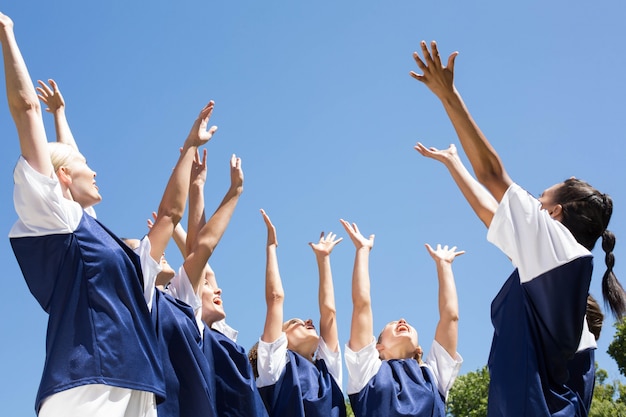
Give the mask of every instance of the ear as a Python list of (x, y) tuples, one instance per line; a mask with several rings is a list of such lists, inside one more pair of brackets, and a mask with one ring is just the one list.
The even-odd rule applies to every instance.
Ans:
[(72, 182), (71, 173), (68, 167), (64, 166), (61, 166), (56, 172), (56, 174), (58, 178), (60, 183), (66, 187), (70, 185)]
[(556, 204), (553, 209), (550, 213), (551, 217), (559, 221), (562, 219), (563, 209), (562, 205), (560, 204)]
[(422, 364), (423, 350), (418, 344), (414, 352), (414, 359), (418, 361), (418, 363)]
[(379, 353), (379, 357), (382, 359), (384, 359), (384, 352), (385, 348), (384, 345), (376, 343), (376, 349), (377, 349)]

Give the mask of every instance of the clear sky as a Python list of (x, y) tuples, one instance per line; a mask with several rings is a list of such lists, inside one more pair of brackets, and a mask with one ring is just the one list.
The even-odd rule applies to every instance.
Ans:
[[(58, 82), (67, 103), (67, 115), (80, 147), (94, 171), (104, 201), (96, 207), (99, 219), (121, 236), (143, 236), (150, 213), (156, 208), (180, 146), (200, 109), (211, 98), (217, 103), (211, 122), (220, 128), (208, 146), (209, 178), (206, 189), (207, 210), (212, 213), (228, 187), (228, 161), (232, 152), (242, 157), (245, 176), (244, 193), (229, 227), (212, 260), (223, 295), (229, 323), (240, 331), (239, 343), (249, 348), (261, 333), (265, 315), (264, 293), (265, 227), (258, 209), (264, 208), (277, 226), (279, 263), (286, 294), (285, 317), (317, 318), (317, 273), (314, 255), (307, 243), (317, 239), (321, 231), (334, 231), (345, 238), (332, 255), (341, 346), (348, 340), (351, 309), (350, 285), (354, 248), (337, 220), (356, 221), (364, 235), (376, 234), (370, 269), (376, 333), (389, 321), (404, 317), (417, 328), (423, 348), (429, 349), (438, 317), (436, 269), (423, 244), (453, 244), (468, 252), (453, 262), (461, 310), (459, 349), (465, 360), (462, 374), (486, 365), (491, 339), (490, 302), (513, 268), (504, 255), (486, 241), (486, 230), (471, 211), (443, 167), (412, 150), (416, 141), (441, 148), (458, 141), (441, 105), (426, 87), (409, 77), (409, 70), (417, 70), (411, 55), (421, 40), (437, 40), (443, 57), (458, 49), (456, 84), (476, 120), (499, 153), (513, 179), (534, 194), (574, 174), (613, 196), (615, 208), (610, 227), (618, 238), (615, 273), (626, 282), (626, 252), (619, 239), (626, 238), (626, 150), (624, 102), (626, 57), (623, 51), (625, 4), (616, 0), (585, 2), (528, 0), (523, 2), (481, 1), (417, 2), (408, 0), (343, 2), (260, 1), (214, 2), (196, 0), (136, 2), (112, 0), (106, 2), (21, 0), (1, 3), (0, 10), (14, 19), (16, 35), (33, 80), (53, 78)], [(4, 416), (31, 416), (44, 358), (46, 315), (28, 291), (7, 239), (0, 239), (0, 260), (4, 266), (4, 301), (0, 305), (0, 401)], [(12, 202), (12, 170), (19, 154), (18, 139), (5, 99), (0, 106), (0, 200), (1, 228), (6, 237), (16, 218)], [(618, 378), (617, 366), (605, 352), (614, 332), (611, 317), (606, 319), (596, 359), (612, 378)], [(599, 298), (605, 256), (598, 244), (592, 292)], [(173, 244), (166, 254), (173, 265), (182, 261)], [(49, 141), (55, 139), (51, 115), (45, 115)]]

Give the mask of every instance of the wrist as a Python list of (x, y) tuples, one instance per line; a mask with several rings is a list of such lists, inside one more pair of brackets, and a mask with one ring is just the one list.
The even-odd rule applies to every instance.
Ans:
[(452, 268), (452, 261), (447, 260), (443, 259), (440, 259), (436, 260), (436, 265), (438, 270), (443, 270), (441, 271), (450, 270), (451, 272)]
[(235, 185), (231, 185), (229, 192), (237, 195), (241, 195), (243, 191), (243, 185), (241, 184), (237, 184)]
[(329, 262), (330, 258), (330, 253), (327, 253), (315, 251), (316, 261), (317, 259), (318, 263), (322, 263)]
[(13, 32), (13, 25), (2, 25), (0, 28), (0, 32), (2, 35), (3, 40), (8, 38), (7, 34), (12, 36)]
[(183, 152), (188, 150), (190, 149), (194, 149), (198, 147), (198, 143), (197, 142), (193, 137), (189, 136), (190, 137), (187, 137), (183, 144)]

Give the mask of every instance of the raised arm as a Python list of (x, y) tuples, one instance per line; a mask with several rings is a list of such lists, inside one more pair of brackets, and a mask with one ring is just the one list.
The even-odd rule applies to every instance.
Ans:
[(277, 340), (280, 336), (282, 332), (284, 297), (285, 297), (278, 266), (277, 253), (277, 239), (276, 230), (269, 217), (262, 208), (261, 213), (267, 228), (266, 261), (265, 295), (267, 308), (265, 324), (261, 340), (265, 342), (271, 343)]
[(438, 244), (435, 251), (430, 245), (426, 244), (426, 248), (436, 264), (439, 287), (438, 299), (439, 305), (439, 320), (435, 334), (435, 340), (453, 357), (457, 355), (458, 332), (458, 325), (459, 315), (457, 294), (452, 267), (452, 263), (456, 257), (465, 253), (465, 251), (456, 251), (456, 246), (449, 248), (446, 244), (443, 248)]
[[(230, 221), (243, 189), (243, 182), (244, 178), (241, 166), (241, 159), (232, 154), (230, 161), (231, 184), (225, 196), (217, 209), (199, 232), (184, 262), (184, 267), (193, 287), (196, 292), (203, 282), (205, 265), (208, 261), (222, 237)], [(191, 240), (189, 234), (187, 240)]]
[(459, 54), (455, 52), (449, 56), (447, 66), (442, 65), (436, 43), (432, 41), (430, 52), (424, 40), (421, 45), (423, 61), (416, 51), (412, 54), (417, 65), (424, 74), (419, 75), (411, 70), (410, 75), (427, 86), (441, 101), (455, 129), (464, 150), (472, 166), (478, 181), (486, 187), (496, 200), (500, 201), (502, 197), (512, 182), (495, 150), (488, 141), (471, 116), (453, 82), (455, 57)]
[(350, 335), (348, 346), (352, 351), (358, 351), (369, 344), (373, 341), (373, 316), (371, 304), (369, 266), (369, 256), (374, 243), (374, 236), (373, 234), (366, 238), (359, 231), (358, 226), (354, 223), (351, 224), (342, 219), (340, 221), (355, 246), (356, 251), (352, 279), (352, 296), (353, 308)]
[(47, 141), (42, 116), (40, 104), (25, 63), (18, 46), (14, 33), (12, 20), (0, 12), (0, 41), (2, 45), (8, 105), (17, 130), (22, 155), (31, 167), (44, 176), (51, 176), (53, 171), (52, 165), (47, 147)]
[[(173, 232), (172, 237), (183, 258), (186, 258), (187, 252), (186, 247), (187, 233), (179, 222), (175, 227)], [(154, 221), (148, 218), (148, 228), (152, 228)], [(152, 212), (152, 216), (155, 221), (157, 217), (157, 212)]]
[(39, 87), (36, 87), (39, 99), (45, 104), (47, 105), (46, 111), (53, 114), (54, 118), (57, 142), (63, 143), (71, 146), (78, 151), (78, 147), (68, 123), (65, 112), (65, 104), (64, 99), (56, 83), (53, 79), (48, 79), (49, 86), (42, 81), (38, 80)]
[(204, 188), (206, 183), (207, 169), (206, 158), (207, 152), (204, 148), (201, 160), (199, 153), (196, 154), (191, 170), (189, 197), (188, 224), (187, 230), (188, 232), (186, 243), (186, 254), (191, 253), (196, 242), (198, 234), (206, 223), (205, 211)]
[(163, 195), (157, 214), (157, 219), (148, 234), (151, 245), (151, 256), (158, 261), (161, 257), (173, 232), (183, 215), (189, 188), (190, 170), (198, 147), (208, 142), (218, 127), (214, 126), (207, 130), (208, 122), (215, 104), (211, 100), (201, 111), (184, 143), (177, 163), (171, 175)]
[(433, 147), (427, 148), (419, 142), (414, 148), (423, 156), (436, 160), (445, 165), (460, 190), (474, 211), (487, 228), (489, 227), (494, 214), (499, 204), (492, 195), (471, 175), (459, 157), (455, 144), (451, 144), (449, 148), (444, 150), (439, 150)]
[(336, 310), (330, 260), (330, 255), (334, 247), (344, 239), (342, 238), (337, 239), (335, 234), (331, 232), (326, 237), (323, 231), (317, 244), (312, 242), (309, 243), (315, 254), (319, 275), (319, 288), (318, 293), (320, 316), (320, 335), (330, 350), (336, 352), (339, 346), (338, 341), (338, 334), (336, 316)]

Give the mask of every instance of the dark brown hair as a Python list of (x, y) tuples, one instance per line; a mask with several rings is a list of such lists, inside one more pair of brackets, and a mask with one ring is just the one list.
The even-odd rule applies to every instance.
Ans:
[(604, 301), (609, 307), (616, 318), (620, 319), (626, 314), (626, 293), (614, 274), (613, 270), (615, 259), (613, 252), (615, 245), (615, 235), (607, 229), (613, 210), (613, 203), (611, 198), (606, 194), (601, 193), (586, 182), (573, 178), (569, 178), (554, 193), (554, 203), (562, 205), (562, 224), (567, 227), (579, 243), (591, 251), (600, 237), (602, 238), (602, 247), (605, 253), (605, 261), (607, 268), (602, 280), (602, 289)]

